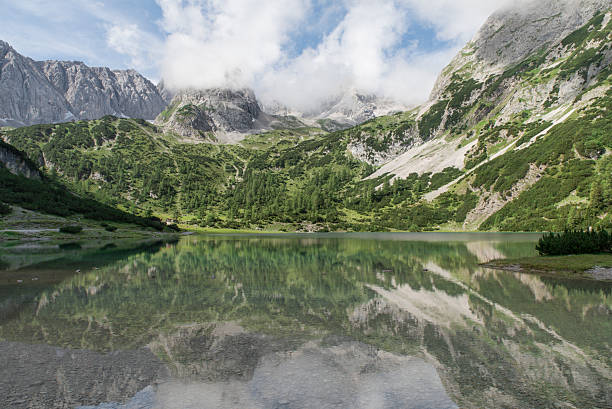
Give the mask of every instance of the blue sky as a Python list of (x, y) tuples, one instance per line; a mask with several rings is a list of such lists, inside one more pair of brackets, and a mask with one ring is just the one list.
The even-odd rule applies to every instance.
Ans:
[(0, 39), (7, 41), (19, 52), (35, 59), (79, 60), (93, 66), (107, 66), (118, 69), (134, 68), (154, 81), (162, 79), (176, 87), (202, 87), (231, 85), (250, 86), (268, 99), (297, 104), (296, 95), (301, 93), (318, 102), (346, 88), (356, 88), (371, 92), (392, 94), (402, 82), (400, 98), (396, 95), (389, 96), (411, 103), (425, 98), (437, 74), (463, 44), (472, 37), (487, 16), (505, 1), (477, 0), (147, 0), (140, 1), (128, 0), (0, 0)]

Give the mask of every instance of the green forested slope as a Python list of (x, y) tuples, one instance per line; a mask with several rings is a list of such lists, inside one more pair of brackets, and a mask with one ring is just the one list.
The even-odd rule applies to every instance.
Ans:
[(477, 204), (482, 191), (490, 191), (509, 196), (510, 188), (527, 174), (532, 163), (543, 168), (544, 177), (483, 223), (482, 229), (521, 230), (559, 229), (589, 225), (607, 225), (612, 198), (609, 174), (612, 170), (610, 127), (609, 106), (612, 99), (610, 92), (600, 103), (553, 128), (546, 137), (521, 150), (512, 150), (478, 168), (456, 187), (430, 203), (422, 200), (424, 194), (444, 185), (462, 174), (457, 168), (438, 174), (415, 175), (389, 183), (390, 177), (367, 180), (374, 167), (353, 157), (347, 150), (352, 130), (317, 136), (275, 132), (267, 135), (251, 136), (241, 145), (183, 144), (157, 132), (153, 126), (135, 121), (107, 117), (98, 121), (21, 128), (7, 133), (12, 144), (27, 151), (32, 159), (46, 164), (50, 176), (61, 180), (77, 192), (143, 216), (155, 215), (179, 218), (186, 222), (210, 227), (251, 228), (273, 225), (280, 229), (388, 230), (421, 230), (447, 226), (457, 228)]
[[(444, 184), (460, 173), (457, 169), (433, 176), (427, 174), (398, 181), (393, 184), (384, 183), (388, 178), (364, 180), (375, 168), (347, 154), (348, 132), (339, 132), (315, 136), (307, 131), (275, 131), (268, 134), (251, 136), (240, 145), (184, 144), (157, 132), (154, 126), (139, 121), (106, 117), (98, 121), (35, 126), (7, 132), (7, 138), (11, 144), (27, 152), (31, 158), (47, 168), (51, 176), (61, 179), (77, 192), (90, 195), (99, 200), (142, 215), (156, 214), (177, 217), (206, 226), (237, 228), (263, 226), (276, 223), (289, 229), (303, 228), (302, 224), (319, 224), (318, 228), (345, 229), (367, 229), (394, 228), (392, 224), (380, 219), (381, 226), (374, 225), (375, 215), (399, 206), (416, 203), (424, 193)], [(430, 222), (422, 221), (417, 227), (426, 228)]]
[[(0, 216), (9, 214), (13, 211), (10, 205), (22, 207), (31, 210), (64, 217), (75, 215), (81, 215), (90, 220), (103, 221), (110, 221), (134, 224), (147, 228), (153, 228), (160, 231), (168, 228), (158, 219), (153, 217), (141, 217), (119, 209), (88, 197), (81, 196), (70, 191), (56, 175), (47, 175), (42, 178), (30, 178), (12, 173), (0, 161)], [(23, 156), (25, 163), (29, 166), (36, 167), (35, 163), (25, 157), (24, 153), (5, 143), (0, 140), (0, 147), (9, 147), (12, 153), (18, 156)]]

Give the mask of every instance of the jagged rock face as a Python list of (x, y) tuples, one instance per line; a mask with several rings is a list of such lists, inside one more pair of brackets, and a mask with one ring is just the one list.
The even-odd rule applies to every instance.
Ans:
[(89, 67), (79, 62), (45, 61), (37, 64), (55, 88), (63, 94), (70, 105), (76, 117), (80, 119), (95, 119), (108, 114), (137, 118), (154, 119), (163, 108), (165, 104), (156, 87), (149, 81), (133, 70), (121, 71), (114, 71), (104, 67)]
[(19, 54), (5, 42), (0, 41), (0, 125), (19, 126), (29, 124), (65, 120), (73, 117), (70, 106), (61, 93), (53, 87), (44, 74), (38, 68), (34, 61)]
[(133, 70), (116, 71), (100, 67), (90, 67), (80, 62), (45, 61), (37, 62), (19, 54), (6, 43), (0, 41), (0, 120), (4, 124), (14, 126), (58, 122), (74, 119), (94, 119), (107, 115), (152, 119), (165, 108), (166, 103), (154, 84)]
[(236, 90), (224, 89), (214, 89), (206, 92), (199, 92), (189, 95), (187, 99), (196, 105), (202, 106), (209, 111), (209, 115), (214, 121), (216, 129), (227, 131), (247, 131), (254, 128), (254, 124), (262, 113), (254, 93), (249, 89)]

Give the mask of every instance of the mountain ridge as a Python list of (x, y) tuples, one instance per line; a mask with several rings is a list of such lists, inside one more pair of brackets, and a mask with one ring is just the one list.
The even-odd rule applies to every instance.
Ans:
[(96, 119), (109, 114), (113, 115), (149, 119), (153, 119), (166, 105), (156, 86), (134, 70), (114, 70), (104, 67), (90, 67), (80, 61), (35, 61), (18, 53), (7, 43), (0, 40), (0, 125), (17, 126), (85, 119)]
[[(435, 85), (429, 101), (419, 107), (413, 128), (406, 131), (405, 137), (410, 137), (417, 142), (406, 146), (403, 153), (400, 149), (393, 160), (404, 154), (408, 155), (406, 163), (410, 161), (411, 149), (422, 150), (420, 145), (430, 140), (452, 135), (460, 135), (478, 125), (480, 121), (493, 119), (496, 127), (509, 123), (527, 110), (531, 111), (529, 120), (552, 109), (574, 101), (580, 93), (589, 88), (595, 77), (609, 65), (612, 58), (612, 50), (604, 43), (599, 54), (590, 55), (591, 60), (577, 61), (583, 64), (594, 62), (600, 63), (582, 82), (572, 63), (565, 74), (574, 76), (566, 78), (552, 74), (545, 78), (541, 77), (534, 78), (531, 83), (520, 78), (526, 68), (539, 69), (546, 74), (554, 68), (550, 66), (572, 57), (573, 48), (561, 45), (561, 41), (577, 29), (587, 23), (597, 11), (611, 9), (608, 2), (597, 0), (582, 1), (595, 7), (579, 12), (570, 10), (567, 18), (561, 18), (567, 25), (538, 27), (539, 22), (547, 20), (550, 13), (558, 19), (562, 13), (556, 13), (557, 9), (549, 7), (552, 2), (530, 2), (532, 8), (518, 12), (512, 9), (495, 13), (475, 36), (473, 40), (465, 46), (442, 72)], [(495, 38), (507, 24), (501, 24), (506, 18), (525, 33), (538, 33), (542, 37), (536, 42), (533, 38), (526, 47), (528, 51), (514, 52), (508, 60), (501, 54), (503, 62), (478, 59), (477, 54), (480, 49), (494, 47), (490, 44), (506, 43), (510, 40), (506, 32), (503, 42)], [(420, 173), (438, 169), (424, 165), (419, 169)], [(539, 54), (546, 54), (538, 58), (542, 61), (529, 60)], [(562, 118), (565, 112), (559, 112), (554, 119)], [(395, 172), (391, 166), (387, 166), (384, 171)], [(515, 61), (526, 53), (527, 57), (522, 61)], [(544, 12), (544, 17), (534, 14), (535, 11)], [(520, 13), (522, 20), (516, 21), (516, 13)], [(515, 36), (518, 28), (509, 28)], [(574, 55), (576, 60), (583, 59), (582, 55)], [(482, 154), (477, 150), (471, 153), (475, 156)], [(398, 176), (406, 176), (405, 172), (398, 171)], [(535, 49), (540, 50), (535, 54), (528, 54)], [(502, 45), (503, 50), (513, 48)], [(582, 16), (577, 19), (571, 19), (576, 15)], [(487, 51), (487, 55), (498, 55)], [(567, 4), (577, 3), (568, 0)], [(533, 20), (537, 26), (530, 25)], [(594, 61), (601, 55), (600, 61)]]

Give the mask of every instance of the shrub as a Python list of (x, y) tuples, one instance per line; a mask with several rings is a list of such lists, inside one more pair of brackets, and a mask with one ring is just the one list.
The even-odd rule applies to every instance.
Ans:
[(4, 203), (2, 202), (0, 202), (0, 217), (6, 215), (10, 214), (12, 212), (12, 208)]
[(80, 233), (83, 229), (83, 227), (75, 225), (71, 225), (67, 226), (64, 226), (59, 229), (60, 233), (76, 234)]
[(566, 231), (560, 234), (550, 233), (542, 237), (537, 244), (536, 249), (541, 255), (551, 255), (590, 254), (609, 252), (612, 250), (612, 236), (605, 230), (601, 230), (597, 232), (593, 231)]

